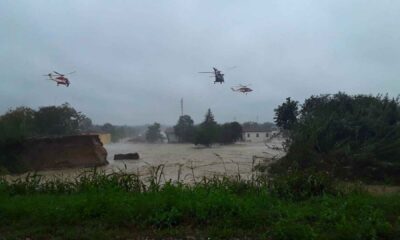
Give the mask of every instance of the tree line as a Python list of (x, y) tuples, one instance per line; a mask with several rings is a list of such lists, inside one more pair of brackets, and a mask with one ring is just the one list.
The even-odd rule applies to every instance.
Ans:
[(123, 138), (132, 136), (138, 133), (138, 129), (130, 126), (118, 126), (107, 123), (100, 125), (93, 124), (91, 119), (81, 112), (77, 111), (67, 103), (65, 103), (59, 106), (47, 106), (41, 107), (37, 110), (26, 107), (20, 107), (8, 110), (6, 113), (0, 116), (0, 141), (8, 141), (14, 139), (22, 139), (32, 137), (55, 136), (59, 136), (72, 135), (84, 133), (100, 133), (102, 132), (111, 134), (111, 139), (114, 143)]
[(0, 135), (2, 139), (14, 139), (30, 137), (43, 136), (71, 135), (80, 133), (89, 129), (93, 126), (91, 119), (82, 113), (77, 111), (67, 103), (57, 106), (51, 106), (41, 107), (37, 110), (26, 107), (20, 107), (10, 110), (0, 117)]
[[(234, 122), (226, 123), (221, 125), (216, 122), (213, 114), (209, 108), (203, 122), (198, 125), (195, 125), (193, 119), (188, 115), (184, 115), (180, 117), (177, 123), (173, 128), (174, 132), (178, 139), (178, 142), (183, 143), (194, 143), (195, 145), (199, 145), (210, 146), (215, 143), (226, 144), (234, 143), (242, 138), (242, 126), (238, 122)], [(157, 133), (157, 129), (159, 129), (159, 124), (155, 123), (154, 125), (150, 126), (147, 132), (146, 136), (147, 140), (151, 142), (156, 140), (161, 136)]]

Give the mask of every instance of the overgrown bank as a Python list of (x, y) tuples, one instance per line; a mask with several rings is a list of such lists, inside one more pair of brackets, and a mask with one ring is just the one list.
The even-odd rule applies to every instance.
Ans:
[(289, 99), (276, 109), (276, 124), (288, 133), (289, 138), (287, 143), (288, 151), (286, 156), (273, 166), (271, 172), (279, 174), (286, 174), (288, 170), (299, 171), (313, 169), (319, 171), (329, 172), (334, 177), (344, 180), (360, 180), (368, 182), (375, 182), (400, 184), (400, 104), (399, 99), (389, 98), (388, 96), (350, 95), (343, 93), (331, 95), (310, 96), (299, 108), (298, 103)]
[(144, 183), (135, 174), (119, 173), (107, 174), (100, 172), (82, 174), (76, 181), (50, 180), (45, 181), (39, 177), (33, 176), (11, 182), (2, 181), (0, 185), (0, 230), (2, 237), (12, 239), (17, 238), (102, 239), (122, 239), (140, 237), (209, 237), (213, 239), (236, 237), (258, 239), (400, 239), (400, 195), (371, 196), (358, 189), (344, 189), (324, 176), (311, 174), (285, 177), (271, 182), (261, 178), (248, 181), (226, 178), (205, 179), (201, 182), (193, 185), (186, 185), (171, 182), (163, 185), (155, 177)]

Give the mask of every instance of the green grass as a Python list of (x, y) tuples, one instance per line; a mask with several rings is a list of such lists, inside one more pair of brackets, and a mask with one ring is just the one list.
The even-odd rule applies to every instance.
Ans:
[[(121, 173), (107, 174), (100, 172), (92, 172), (72, 181), (46, 180), (34, 175), (14, 182), (1, 181), (0, 186), (0, 237), (7, 239), (24, 239), (28, 237), (36, 239), (119, 239), (146, 237), (156, 238), (167, 237), (179, 238), (193, 236), (200, 238), (223, 239), (236, 237), (258, 239), (400, 239), (400, 194), (374, 196), (358, 190), (345, 191), (331, 188), (327, 191), (308, 186), (325, 184), (323, 178), (312, 177), (306, 187), (298, 185), (299, 177), (296, 177), (295, 185), (281, 179), (272, 182), (261, 179), (250, 181), (242, 181), (226, 178), (207, 179), (195, 185), (186, 185), (179, 183), (168, 183), (161, 185), (156, 180), (144, 183), (132, 174)], [(288, 193), (291, 186), (315, 193), (313, 194), (301, 194), (301, 199)]]

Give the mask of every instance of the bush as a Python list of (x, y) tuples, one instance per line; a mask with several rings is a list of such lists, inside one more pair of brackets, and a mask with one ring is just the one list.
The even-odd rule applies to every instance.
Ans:
[[(24, 239), (28, 237), (35, 239), (66, 239), (65, 231), (73, 235), (72, 239), (110, 239), (157, 238), (184, 238), (191, 235), (196, 238), (229, 239), (236, 238), (247, 239), (399, 239), (400, 233), (399, 229), (400, 195), (396, 194), (382, 196), (350, 193), (339, 196), (329, 176), (323, 173), (292, 174), (285, 179), (274, 179), (271, 191), (266, 182), (237, 180), (225, 177), (206, 179), (195, 184), (185, 184), (168, 182), (164, 184), (156, 183), (158, 187), (150, 187), (151, 183), (132, 173), (118, 172), (107, 173), (103, 170), (94, 170), (82, 173), (74, 179), (48, 178), (33, 174), (11, 181), (0, 177), (0, 231), (4, 239)], [(301, 203), (293, 199), (302, 199)], [(94, 237), (93, 232), (101, 237)]]
[(294, 172), (286, 175), (280, 176), (270, 181), (269, 187), (272, 194), (280, 198), (291, 200), (303, 200), (307, 199), (311, 197), (322, 196), (326, 194), (332, 195), (336, 195), (340, 194), (339, 190), (336, 188), (336, 184), (332, 177), (327, 174), (322, 172), (305, 171), (303, 172)]
[(295, 222), (281, 221), (274, 225), (269, 233), (273, 238), (273, 239), (280, 240), (294, 240), (292, 239), (301, 240), (309, 240), (316, 239), (316, 235), (313, 231), (313, 228), (308, 225)]
[(0, 174), (3, 173), (20, 173), (25, 171), (27, 167), (23, 165), (19, 160), (19, 154), (22, 150), (22, 144), (23, 140), (19, 138), (14, 138), (16, 139), (6, 139), (0, 140)]
[(385, 182), (400, 183), (400, 107), (398, 99), (391, 99), (387, 96), (376, 96), (358, 95), (352, 96), (342, 93), (327, 95), (313, 96), (305, 100), (296, 123), (290, 130), (289, 137), (289, 148), (286, 156), (270, 168), (272, 172), (284, 174), (287, 168), (300, 170), (315, 168), (321, 171), (327, 171), (334, 176), (343, 179), (355, 179), (373, 182)]

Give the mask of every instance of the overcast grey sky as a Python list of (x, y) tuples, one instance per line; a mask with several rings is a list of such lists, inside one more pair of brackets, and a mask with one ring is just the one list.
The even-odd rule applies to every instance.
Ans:
[[(218, 122), (233, 121), (272, 121), (274, 108), (288, 97), (301, 101), (313, 94), (344, 92), (369, 94), (386, 93), (396, 97), (400, 90), (400, 1), (371, 0), (293, 1), (277, 0), (243, 1), (225, 0), (112, 1), (62, 1), (38, 0), (26, 1), (0, 0), (0, 115), (11, 108), (23, 105), (34, 108), (67, 102), (100, 124), (107, 122), (132, 125), (157, 121), (166, 124), (175, 124), (180, 113), (180, 97), (184, 98), (186, 114), (191, 115), (197, 124), (202, 120), (207, 109), (211, 108)], [(76, 74), (70, 76), (71, 84), (69, 88), (58, 86), (41, 75), (51, 71), (68, 72), (76, 70)], [(233, 66), (238, 68), (225, 71), (225, 85), (214, 84), (212, 79), (197, 71), (208, 71), (214, 66), (223, 70)], [(239, 84), (250, 84), (254, 91), (246, 96), (232, 91), (230, 87)]]

